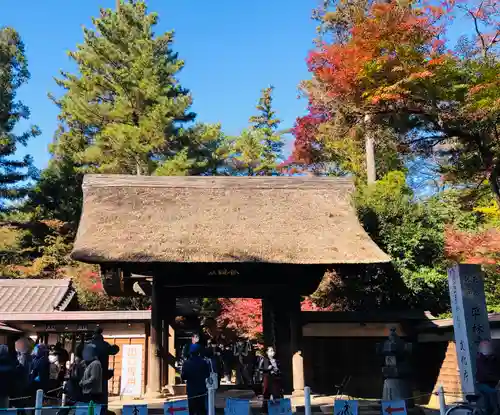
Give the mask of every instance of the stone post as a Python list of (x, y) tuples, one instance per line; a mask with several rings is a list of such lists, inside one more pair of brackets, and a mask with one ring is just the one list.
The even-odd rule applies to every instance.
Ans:
[(293, 394), (295, 396), (304, 396), (304, 364), (302, 352), (302, 327), (301, 310), (300, 297), (298, 297), (293, 299), (290, 305), (290, 343), (292, 359)]
[(467, 394), (475, 393), (476, 358), (479, 343), (483, 340), (491, 340), (490, 331), (485, 299), (483, 275), (480, 265), (470, 264), (459, 264), (448, 270), (448, 278), (454, 329), (455, 343), (461, 379), (462, 393)]
[(413, 402), (411, 399), (412, 393), (410, 384), (411, 368), (409, 358), (412, 351), (412, 344), (404, 341), (397, 335), (396, 328), (391, 328), (389, 338), (383, 343), (377, 345), (377, 350), (380, 355), (384, 357), (384, 365), (382, 368), (382, 373), (384, 378), (383, 393), (383, 400), (389, 401), (398, 400), (405, 400), (408, 408), (413, 407)]

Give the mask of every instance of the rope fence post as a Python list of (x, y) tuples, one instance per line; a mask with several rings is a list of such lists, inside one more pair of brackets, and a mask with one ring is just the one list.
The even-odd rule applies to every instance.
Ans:
[(214, 388), (209, 388), (208, 391), (208, 415), (215, 415), (215, 397), (216, 389)]
[(445, 395), (443, 386), (440, 384), (437, 391), (439, 400), (440, 414), (441, 415), (445, 415), (446, 413), (447, 408), (446, 407)]
[(311, 391), (310, 387), (306, 386), (304, 388), (304, 405), (305, 415), (312, 415), (311, 404)]
[(42, 414), (42, 410), (43, 404), (44, 393), (42, 389), (38, 389), (36, 392), (35, 407), (35, 415), (40, 415)]
[(61, 402), (61, 406), (66, 406), (67, 398), (67, 396), (65, 392), (66, 390), (66, 386), (67, 382), (65, 380), (63, 383), (62, 389)]

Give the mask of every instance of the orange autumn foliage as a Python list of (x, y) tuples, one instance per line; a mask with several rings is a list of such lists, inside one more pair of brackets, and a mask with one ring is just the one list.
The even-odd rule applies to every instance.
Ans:
[(332, 98), (344, 100), (362, 106), (403, 99), (411, 92), (406, 82), (432, 77), (434, 68), (444, 62), (441, 56), (442, 42), (436, 38), (443, 28), (438, 22), (448, 13), (444, 7), (428, 6), (418, 8), (414, 7), (402, 7), (395, 2), (373, 4), (367, 16), (352, 28), (349, 41), (345, 43), (323, 44), (318, 50), (311, 52), (308, 61), (310, 71), (322, 82), (327, 85), (327, 91)]
[(500, 259), (500, 230), (493, 228), (485, 230), (480, 232), (474, 233), (460, 231), (449, 226), (445, 231), (445, 253), (447, 257), (457, 262), (476, 264), (497, 264)]

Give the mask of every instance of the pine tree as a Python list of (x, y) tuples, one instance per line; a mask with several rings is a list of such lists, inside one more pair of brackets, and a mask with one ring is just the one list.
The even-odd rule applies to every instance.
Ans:
[(242, 175), (246, 176), (263, 175), (274, 168), (276, 164), (267, 164), (265, 156), (266, 148), (263, 143), (265, 138), (262, 132), (258, 130), (249, 129), (243, 131), (239, 136), (227, 138), (228, 148), (228, 154), (227, 163), (230, 175)]
[(275, 87), (271, 86), (262, 90), (260, 99), (256, 108), (259, 113), (260, 114), (250, 117), (249, 122), (251, 125), (252, 129), (258, 130), (264, 135), (264, 157), (266, 161), (266, 164), (271, 164), (276, 163), (277, 160), (282, 158), (283, 141), (281, 135), (276, 132), (281, 122), (281, 120), (276, 117), (276, 113), (273, 109), (272, 103), (273, 99), (272, 94)]
[(194, 120), (195, 114), (189, 111), (192, 99), (188, 91), (179, 85), (176, 76), (185, 64), (172, 50), (173, 31), (155, 37), (153, 29), (158, 19), (156, 14), (147, 12), (145, 1), (131, 0), (121, 3), (118, 12), (107, 9), (101, 10), (100, 17), (93, 19), (94, 30), (84, 28), (84, 42), (78, 46), (76, 51), (68, 54), (78, 65), (78, 75), (62, 72), (62, 77), (55, 82), (67, 91), (61, 99), (52, 98), (60, 108), (60, 128), (56, 136), (55, 155), (70, 156), (82, 172), (90, 171), (144, 175), (165, 171), (169, 174), (186, 174), (189, 169), (199, 167), (200, 149), (205, 144), (193, 138), (193, 133), (181, 126)]
[(16, 100), (16, 93), (19, 87), (28, 81), (30, 76), (24, 51), (24, 45), (18, 33), (10, 27), (0, 28), (0, 211), (4, 211), (7, 207), (4, 200), (17, 200), (25, 194), (26, 189), (21, 183), (31, 177), (33, 172), (31, 159), (28, 155), (21, 160), (12, 159), (19, 145), (26, 145), (29, 139), (39, 135), (38, 127), (33, 127), (19, 135), (13, 131), (20, 120), (29, 118), (29, 109), (21, 102)]

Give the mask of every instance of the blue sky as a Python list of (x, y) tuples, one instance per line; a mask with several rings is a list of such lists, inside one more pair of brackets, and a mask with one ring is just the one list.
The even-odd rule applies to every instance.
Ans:
[[(295, 118), (305, 112), (306, 101), (297, 99), (297, 84), (308, 76), (305, 60), (315, 34), (315, 23), (310, 19), (311, 11), (317, 4), (316, 0), (255, 0), (244, 2), (225, 0), (208, 1), (200, 0), (148, 0), (149, 10), (158, 12), (160, 20), (155, 33), (160, 33), (173, 29), (177, 32), (174, 48), (187, 63), (179, 78), (184, 86), (191, 90), (194, 100), (193, 110), (198, 113), (198, 122), (221, 122), (226, 134), (235, 134), (248, 125), (248, 117), (252, 115), (261, 89), (269, 85), (275, 85), (275, 106), (284, 128), (292, 126)], [(57, 127), (57, 109), (47, 97), (48, 92), (58, 93), (53, 77), (58, 75), (59, 70), (75, 70), (66, 53), (82, 41), (82, 26), (91, 27), (91, 17), (98, 15), (100, 7), (114, 7), (115, 0), (48, 0), (44, 1), (26, 0), (1, 0), (0, 26), (11, 26), (18, 30), (25, 42), (31, 75), (31, 81), (21, 89), (18, 96), (31, 108), (31, 123), (38, 124), (43, 134), (30, 142), (27, 149), (20, 149), (19, 154), (32, 153), (37, 167), (44, 168), (50, 158), (47, 148)]]

